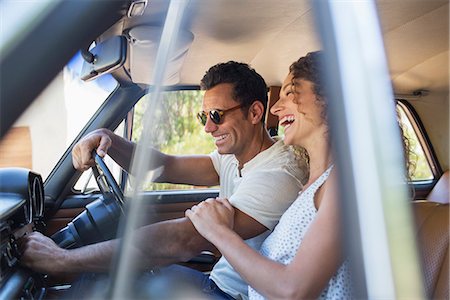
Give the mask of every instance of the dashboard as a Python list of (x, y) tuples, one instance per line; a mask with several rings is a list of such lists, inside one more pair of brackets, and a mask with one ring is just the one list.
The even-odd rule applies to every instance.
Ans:
[(41, 176), (27, 169), (21, 168), (2, 168), (0, 171), (0, 235), (1, 239), (0, 252), (1, 265), (0, 280), (0, 299), (42, 299), (45, 292), (43, 281), (43, 276), (20, 266), (19, 262), (20, 254), (17, 240), (23, 236), (35, 230), (42, 220), (44, 211), (44, 188)]

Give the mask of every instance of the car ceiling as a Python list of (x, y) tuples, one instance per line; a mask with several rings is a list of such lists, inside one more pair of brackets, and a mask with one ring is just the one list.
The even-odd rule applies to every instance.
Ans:
[[(308, 52), (320, 49), (320, 42), (315, 29), (313, 13), (309, 1), (289, 0), (274, 1), (270, 0), (217, 0), (213, 1), (191, 0), (188, 5), (183, 27), (193, 33), (194, 37), (180, 70), (179, 84), (198, 84), (205, 71), (214, 64), (231, 60), (246, 62), (252, 65), (266, 80), (268, 85), (281, 85), (291, 63)], [(396, 93), (410, 93), (421, 88), (436, 91), (448, 91), (449, 39), (449, 0), (379, 0), (377, 4), (383, 32), (391, 76)], [(162, 26), (168, 4), (167, 0), (150, 0), (143, 16), (124, 19), (102, 37), (123, 32), (140, 25)], [(143, 64), (138, 64), (133, 68), (148, 68)]]

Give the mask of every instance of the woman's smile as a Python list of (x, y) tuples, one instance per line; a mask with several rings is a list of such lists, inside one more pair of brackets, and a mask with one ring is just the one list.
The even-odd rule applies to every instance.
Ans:
[(289, 114), (282, 117), (279, 121), (279, 125), (284, 127), (286, 131), (295, 121), (295, 116), (293, 114)]

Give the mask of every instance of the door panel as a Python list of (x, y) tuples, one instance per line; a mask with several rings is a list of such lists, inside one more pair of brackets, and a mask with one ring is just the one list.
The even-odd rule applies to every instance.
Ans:
[[(200, 189), (198, 190), (161, 191), (155, 192), (146, 192), (144, 195), (144, 207), (141, 211), (143, 212), (142, 219), (146, 225), (166, 220), (184, 217), (184, 214), (187, 209), (200, 202), (208, 198), (216, 198), (218, 195), (218, 190), (212, 189)], [(179, 263), (182, 265), (204, 272), (210, 271), (221, 256), (219, 252), (215, 251), (216, 252), (205, 252), (185, 263)]]
[(197, 190), (188, 190), (168, 191), (146, 192), (144, 194), (144, 209), (142, 209), (143, 215), (143, 220), (147, 220), (146, 224), (172, 219), (183, 217), (186, 210), (196, 204), (208, 198), (214, 198), (218, 196), (218, 190), (212, 189), (201, 189)]

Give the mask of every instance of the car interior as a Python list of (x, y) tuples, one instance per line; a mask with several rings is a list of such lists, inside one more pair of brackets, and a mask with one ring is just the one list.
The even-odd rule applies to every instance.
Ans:
[[(232, 60), (250, 64), (266, 80), (270, 107), (277, 101), (281, 85), (291, 63), (309, 52), (324, 49), (323, 36), (318, 28), (318, 15), (313, 4), (305, 0), (218, 0), (214, 1), (118, 0), (114, 1), (44, 1), (33, 19), (25, 16), (25, 9), (12, 1), (1, 3), (0, 15), (7, 20), (5, 15), (19, 10), (24, 16), (23, 25), (15, 24), (7, 36), (7, 26), (0, 32), (3, 36), (0, 52), (0, 135), (0, 212), (1, 254), (0, 299), (59, 299), (70, 287), (76, 274), (53, 276), (37, 273), (21, 266), (17, 239), (30, 232), (41, 231), (63, 248), (74, 248), (117, 237), (120, 218), (126, 215), (125, 207), (130, 198), (133, 178), (109, 159), (95, 158), (97, 167), (84, 172), (77, 171), (72, 167), (71, 148), (86, 134), (98, 128), (107, 128), (132, 141), (137, 141), (147, 121), (155, 137), (162, 125), (167, 119), (157, 119), (157, 104), (152, 108), (151, 95), (166, 92), (193, 92), (201, 103), (199, 82), (208, 68), (218, 63)], [(378, 15), (392, 91), (390, 102), (400, 115), (403, 131), (411, 141), (412, 153), (409, 157), (416, 169), (409, 174), (408, 187), (410, 194), (407, 204), (418, 262), (425, 297), (431, 299), (449, 299), (449, 291), (449, 4), (448, 0), (378, 0), (372, 1)], [(204, 200), (218, 195), (217, 187), (152, 187), (139, 192), (143, 205), (136, 218), (147, 224), (184, 216), (185, 210)], [(73, 76), (78, 84), (102, 87), (96, 105), (66, 141), (56, 142), (58, 122), (68, 122), (61, 111), (72, 105), (57, 96), (51, 104), (43, 104), (50, 90), (58, 90), (59, 96), (71, 90), (55, 86)], [(221, 254), (206, 251), (184, 264), (207, 273)], [(280, 135), (277, 118), (267, 111), (265, 124), (271, 135)], [(46, 133), (41, 136), (26, 120), (35, 114)], [(357, 37), (338, 41), (349, 45), (358, 43)], [(75, 110), (89, 109), (80, 98)], [(139, 108), (147, 97), (150, 109)], [(214, 143), (205, 136), (199, 137), (212, 147)], [(47, 160), (49, 166), (43, 171), (37, 169)], [(368, 23), (366, 28), (358, 28), (363, 32), (372, 32)], [(362, 94), (355, 101), (363, 101), (367, 96)], [(357, 7), (359, 1), (347, 1)], [(37, 139), (45, 145), (36, 146)]]
[(425, 283), (426, 293), (432, 299), (445, 299), (448, 294), (448, 283), (449, 279), (448, 270), (448, 227), (449, 219), (448, 215), (449, 181), (449, 173), (448, 169), (441, 177), (425, 200), (419, 201), (414, 201), (413, 205), (416, 219), (418, 244), (421, 246), (421, 252), (423, 264), (423, 272)]

